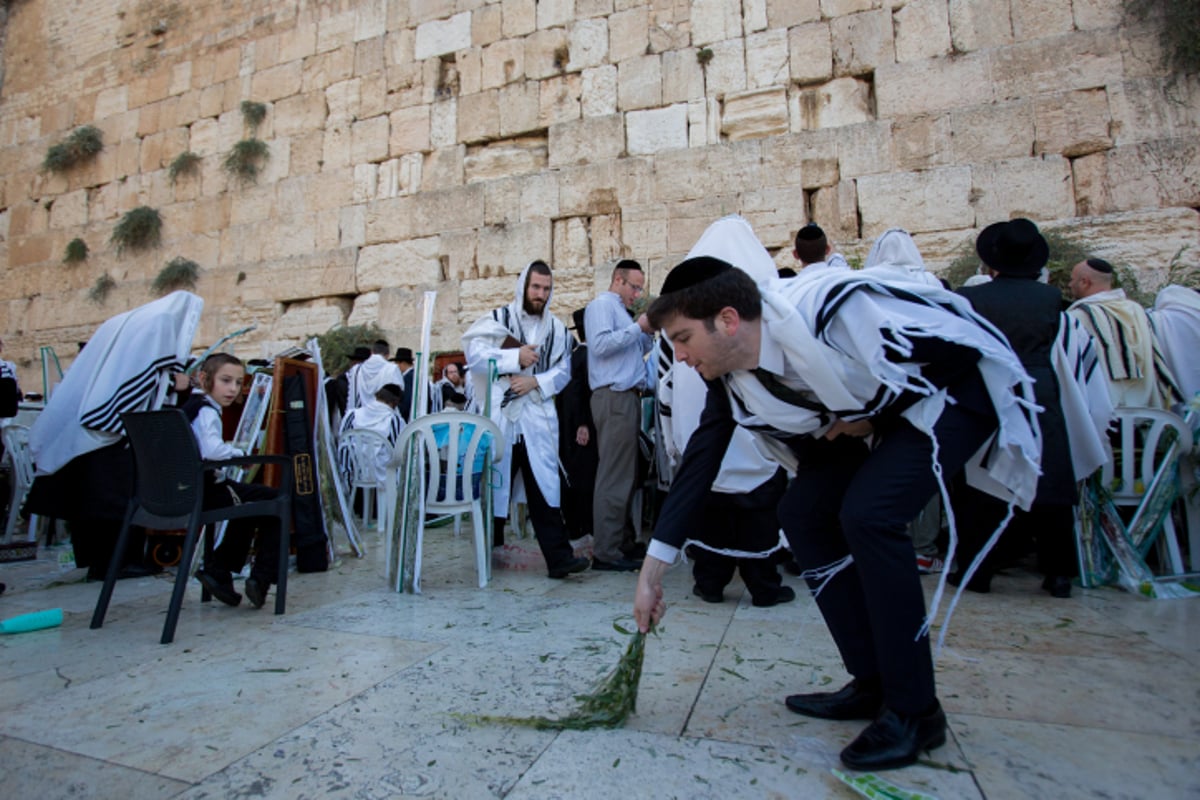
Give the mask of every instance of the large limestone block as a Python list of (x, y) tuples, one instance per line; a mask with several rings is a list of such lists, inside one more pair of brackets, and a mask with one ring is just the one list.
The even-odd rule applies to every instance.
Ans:
[(475, 260), (477, 237), (475, 231), (456, 231), (439, 236), (440, 246), (439, 257), (444, 266), (444, 273), (449, 281), (461, 283), (466, 280), (478, 277)]
[(569, 43), (567, 31), (561, 27), (544, 30), (540, 30), (525, 38), (525, 71), (528, 77), (535, 79), (547, 78), (560, 74), (569, 62)]
[(509, 39), (496, 42), (483, 49), (482, 61), (481, 89), (495, 88), (523, 78), (525, 71), (525, 45), (522, 39)]
[(407, 240), (402, 242), (367, 246), (359, 251), (355, 274), (356, 288), (358, 292), (379, 290), (386, 287), (405, 286), (417, 287), (430, 285), (440, 279), (440, 266), (438, 236)]
[(788, 30), (788, 45), (790, 78), (801, 84), (826, 81), (833, 76), (833, 56), (832, 41), (829, 24), (824, 21), (800, 25)]
[(499, 95), (497, 91), (493, 90), (459, 98), (457, 114), (458, 130), (458, 140), (467, 143), (485, 141), (496, 138), (499, 134), (500, 126)]
[[(285, 98), (275, 103), (272, 110), (273, 130), (277, 135), (290, 136), (300, 135), (321, 127), (324, 123), (326, 115), (326, 101), (323, 91), (310, 91)], [(193, 125), (193, 141), (195, 138), (195, 125)], [(197, 125), (205, 120), (198, 120)]]
[(743, 19), (743, 30), (748, 35), (753, 32), (760, 32), (768, 28), (766, 0), (747, 0), (743, 5), (742, 15)]
[(94, 113), (94, 119), (99, 120), (128, 111), (128, 85), (121, 85), (102, 89), (97, 94)]
[(781, 87), (726, 96), (721, 122), (721, 133), (730, 141), (752, 138), (760, 138), (787, 133), (789, 128), (788, 99), (786, 89)]
[(537, 27), (536, 12), (536, 0), (501, 0), (502, 16), (502, 32), (505, 37), (520, 37), (534, 32)]
[(1012, 102), (973, 106), (950, 112), (954, 160), (961, 164), (974, 163), (1025, 156), (1032, 152), (1035, 140), (1034, 114), (1032, 101), (1020, 100)]
[(1078, 158), (1073, 161), (1073, 167), (1078, 214), (1085, 216), (1146, 208), (1177, 206), (1194, 208), (1200, 206), (1200, 147), (1192, 140), (1163, 140), (1118, 147)]
[(459, 290), (460, 318), (466, 321), (474, 321), (493, 309), (511, 302), (515, 299), (517, 274), (501, 274), (493, 275), (489, 274), (463, 284)]
[(410, 195), (384, 199), (365, 204), (364, 243), (369, 244), (409, 239), (414, 237), (413, 220), (417, 203), (417, 199)]
[(774, 137), (763, 142), (763, 175), (767, 185), (799, 183), (804, 189), (815, 189), (822, 186), (830, 186), (839, 182), (837, 139), (833, 130), (821, 130)]
[(499, 114), (500, 136), (510, 137), (545, 128), (541, 123), (541, 93), (538, 81), (523, 81), (504, 86), (499, 91)]
[(412, 222), (413, 236), (433, 236), (446, 230), (478, 228), (483, 224), (484, 196), (483, 188), (477, 184), (423, 192), (416, 197)]
[(629, 112), (626, 116), (626, 129), (628, 141), (628, 152), (632, 155), (645, 155), (676, 148), (686, 148), (688, 144), (688, 120), (686, 103), (680, 103), (664, 108)]
[(433, 103), (430, 112), (430, 145), (434, 148), (442, 148), (455, 145), (458, 140), (457, 118), (458, 108), (457, 98), (444, 101)]
[[(879, 7), (881, 5), (880, 0), (820, 0), (820, 4), (822, 15), (827, 18), (849, 15)], [(886, 7), (890, 4), (886, 2), (882, 4)]]
[(1072, 10), (1072, 3), (1062, 2), (1046, 2), (1046, 0), (1011, 0), (1011, 21), (1015, 41), (1025, 41), (1070, 32), (1074, 27), (1074, 20)]
[(862, 176), (856, 181), (863, 237), (874, 238), (889, 227), (901, 227), (912, 233), (971, 227), (975, 221), (975, 213), (970, 201), (972, 177), (970, 167), (945, 167), (925, 171)]
[(502, 25), (503, 13), (500, 4), (493, 4), (475, 9), (472, 13), (472, 42), (475, 47), (485, 46), (503, 38)]
[(270, 219), (275, 214), (275, 196), (276, 192), (274, 186), (250, 186), (235, 194), (231, 200), (230, 224), (236, 226), (245, 225)]
[(369, 325), (373, 323), (377, 324), (379, 319), (379, 307), (380, 293), (377, 291), (358, 294), (354, 299), (352, 309), (347, 318), (346, 325), (351, 326)]
[(789, 77), (788, 48), (788, 32), (782, 29), (766, 31), (749, 35), (746, 39), (747, 77), (748, 87), (752, 89), (787, 85)]
[(1070, 162), (1063, 157), (1047, 155), (1040, 158), (1026, 158), (972, 166), (972, 191), (977, 219), (982, 221), (1004, 219), (1021, 216), (1036, 220), (1050, 220), (1071, 216), (1076, 212)]
[(358, 249), (353, 247), (321, 252), (306, 252), (287, 257), (269, 257), (255, 263), (233, 264), (247, 274), (240, 287), (244, 297), (251, 298), (272, 299), (276, 301), (286, 301), (336, 295), (352, 295), (356, 293), (355, 278), (355, 262)]
[(355, 16), (353, 12), (344, 12), (323, 18), (318, 23), (316, 49), (317, 53), (323, 53), (353, 44), (355, 23)]
[(692, 44), (698, 47), (731, 39), (742, 35), (742, 23), (739, 4), (727, 2), (723, 0), (694, 0), (691, 4), (691, 12)]
[(1110, 134), (1109, 97), (1103, 88), (1035, 98), (1033, 105), (1034, 109), (1036, 140), (1034, 150), (1035, 154), (1050, 153), (1073, 157), (1109, 148), (1114, 143)]
[(358, 4), (355, 10), (355, 25), (354, 40), (358, 42), (382, 36), (387, 31), (387, 0), (366, 0), (368, 1)]
[(392, 156), (416, 152), (426, 151), (430, 149), (430, 106), (421, 105), (396, 110), (390, 114), (390, 132), (389, 151)]
[(316, 53), (317, 31), (317, 24), (312, 22), (298, 23), (295, 27), (279, 32), (279, 59), (280, 63), (304, 59)]
[(624, 120), (622, 115), (615, 114), (607, 117), (591, 117), (551, 126), (549, 130), (549, 163), (552, 168), (568, 165), (600, 162), (616, 158), (624, 152), (625, 146)]
[(608, 60), (612, 63), (619, 63), (629, 59), (646, 55), (648, 46), (649, 10), (644, 4), (612, 14), (608, 19), (609, 38), (608, 49)]
[(768, 248), (782, 246), (790, 241), (797, 229), (804, 224), (806, 215), (806, 192), (798, 185), (780, 185), (746, 193), (743, 197), (739, 211), (751, 225), (757, 237)]
[(847, 126), (838, 130), (838, 144), (839, 174), (844, 178), (848, 178), (889, 171), (893, 169), (891, 124), (886, 122), (872, 122)]
[(896, 62), (901, 62), (942, 56), (950, 53), (953, 49), (947, 0), (912, 0), (894, 13)]
[(604, 65), (609, 49), (609, 25), (606, 18), (578, 19), (569, 26), (569, 38), (568, 42), (570, 57), (567, 68), (573, 71), (580, 71)]
[(428, 155), (422, 167), (420, 187), (422, 191), (432, 191), (463, 184), (465, 177), (464, 164), (466, 152), (466, 144), (461, 144), (437, 149)]
[(618, 64), (618, 108), (623, 111), (658, 107), (662, 101), (662, 77), (661, 58), (656, 55), (646, 55), (628, 59)]
[(293, 61), (255, 73), (251, 85), (251, 93), (254, 99), (260, 102), (271, 102), (296, 93), (301, 89), (302, 61)]
[(485, 184), (485, 210), (484, 219), (485, 225), (493, 225), (500, 226), (518, 222), (522, 220), (520, 176), (489, 180)]
[(1088, 243), (1092, 252), (1118, 265), (1128, 264), (1138, 270), (1140, 283), (1144, 289), (1157, 289), (1165, 282), (1167, 266), (1182, 252), (1184, 261), (1194, 264), (1196, 243), (1200, 238), (1200, 214), (1190, 208), (1167, 208), (1163, 209), (1141, 209), (1135, 212), (1115, 213), (1102, 216), (1086, 216), (1064, 221), (1060, 224), (1048, 227)]
[(835, 75), (859, 75), (872, 72), (881, 67), (895, 62), (892, 15), (889, 11), (880, 9), (839, 17), (832, 20), (830, 25), (833, 49), (834, 71)]
[(949, 14), (952, 40), (955, 51), (963, 53), (1001, 46), (1012, 42), (1013, 38), (1010, 11), (1010, 0), (990, 0), (983, 2), (976, 0), (949, 0)]
[(351, 45), (305, 58), (302, 63), (301, 90), (306, 92), (322, 90), (333, 84), (353, 77), (354, 49)]
[(389, 121), (387, 115), (382, 115), (357, 121), (351, 126), (351, 151), (350, 156), (352, 164), (358, 164), (381, 161), (387, 158), (389, 154)]
[(479, 49), (472, 49), (467, 51), (459, 51), (455, 57), (455, 67), (458, 77), (460, 94), (472, 94), (483, 90), (483, 51)]
[(85, 225), (88, 220), (88, 193), (83, 190), (77, 190), (60, 196), (55, 199), (50, 210), (49, 227), (53, 229), (72, 228)]
[[(638, 255), (667, 252), (667, 217), (666, 206), (655, 203), (649, 205), (623, 207), (621, 220), (623, 241), (630, 252)], [(656, 282), (660, 287), (665, 273)]]
[(991, 71), (987, 55), (964, 55), (882, 66), (875, 72), (875, 86), (878, 116), (883, 119), (941, 111), (991, 102), (994, 98)]
[(813, 220), (819, 223), (825, 231), (831, 243), (848, 242), (859, 238), (858, 222), (857, 189), (855, 181), (846, 180), (832, 186), (822, 187), (813, 194), (812, 203)]
[(851, 77), (841, 77), (815, 87), (805, 88), (792, 93), (791, 113), (793, 129), (798, 130), (811, 130), (846, 126), (873, 120), (871, 86), (867, 81)]
[[(704, 70), (698, 61), (694, 49), (666, 51), (662, 55), (662, 103), (680, 102), (702, 97), (705, 90), (705, 81)], [(588, 99), (585, 93), (585, 104)]]
[[(554, 255), (554, 266), (560, 273), (582, 265), (588, 265), (593, 262), (587, 220), (580, 217), (572, 217), (565, 219), (555, 220), (552, 227), (552, 251)], [(559, 291), (554, 298), (564, 307), (571, 307), (570, 303)]]
[(351, 309), (352, 301), (346, 298), (319, 298), (314, 300), (290, 304), (284, 312), (269, 328), (268, 335), (278, 342), (300, 342), (315, 334), (319, 334), (344, 324)]
[(1123, 73), (1122, 55), (1114, 48), (1111, 36), (1102, 32), (1076, 32), (1018, 44), (993, 52), (991, 60), (996, 99), (1022, 98), (1037, 94), (1102, 87)]
[(517, 275), (532, 259), (539, 258), (550, 260), (552, 251), (552, 225), (550, 220), (543, 219), (502, 226), (485, 226), (478, 231), (477, 253), (476, 258), (481, 276), (502, 275)]
[(946, 165), (953, 163), (953, 131), (949, 113), (916, 117), (909, 117), (896, 121), (893, 126), (893, 149), (897, 168), (904, 171), (911, 171)]
[(1111, 84), (1107, 87), (1108, 106), (1111, 111), (1112, 123), (1111, 133), (1115, 143), (1121, 145), (1193, 135), (1200, 126), (1200, 76), (1176, 75), (1166, 79), (1157, 77), (1139, 78), (1121, 83)]
[(686, 201), (716, 195), (726, 195), (760, 188), (764, 181), (761, 144), (759, 140), (748, 140), (740, 142), (665, 152), (656, 159), (656, 198), (662, 202)]
[(1074, 16), (1074, 25), (1078, 30), (1108, 29), (1117, 27), (1123, 20), (1125, 12), (1123, 0), (1072, 0), (1072, 9)]
[(502, 142), (468, 151), (464, 165), (467, 182), (492, 180), (511, 176), (533, 174), (545, 169), (548, 159), (546, 142), (542, 140), (531, 140), (527, 142)]
[(445, 19), (439, 19), (421, 23), (417, 28), (414, 53), (416, 59), (421, 60), (438, 56), (471, 47), (471, 12), (463, 12)]
[[(586, 117), (597, 117), (615, 114), (617, 109), (618, 70), (613, 64), (583, 70), (582, 79), (581, 114)], [(664, 74), (664, 103), (669, 100), (666, 94), (666, 77)], [(664, 69), (666, 65), (666, 59), (669, 54), (664, 54)]]
[(539, 104), (538, 127), (546, 127), (550, 125), (577, 119), (581, 116), (580, 96), (582, 89), (582, 77), (577, 74), (567, 74), (543, 80), (539, 84)]
[(337, 221), (338, 229), (338, 247), (342, 248), (361, 247), (365, 242), (365, 205), (351, 205), (339, 208)]
[(781, 28), (788, 29), (803, 24), (821, 19), (820, 0), (766, 0), (768, 27), (773, 28)]
[(708, 95), (719, 97), (729, 93), (745, 91), (747, 83), (745, 63), (744, 40), (738, 38), (713, 43), (709, 47), (714, 56), (704, 68)]
[(559, 216), (588, 216), (620, 214), (628, 206), (655, 202), (657, 179), (654, 162), (651, 158), (631, 156), (619, 160), (590, 165), (574, 166), (559, 170)]

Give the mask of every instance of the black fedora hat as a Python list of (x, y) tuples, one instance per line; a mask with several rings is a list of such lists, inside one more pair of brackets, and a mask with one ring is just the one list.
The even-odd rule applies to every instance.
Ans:
[(1036, 275), (1048, 262), (1049, 250), (1047, 242), (1033, 222), (1024, 218), (1018, 218), (1005, 222), (995, 223), (984, 228), (977, 238), (976, 251), (984, 264), (1002, 274), (1021, 276)]
[(414, 363), (414, 355), (412, 349), (405, 347), (399, 347), (396, 352), (393, 361), (397, 362)]

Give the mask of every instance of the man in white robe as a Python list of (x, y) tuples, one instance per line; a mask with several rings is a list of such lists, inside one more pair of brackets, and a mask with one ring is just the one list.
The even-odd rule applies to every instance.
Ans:
[(377, 340), (371, 346), (371, 356), (365, 361), (353, 368), (349, 374), (349, 386), (348, 409), (359, 408), (372, 399), (381, 387), (388, 384), (404, 385), (400, 367), (387, 358), (390, 348), (387, 340)]
[[(559, 579), (588, 568), (589, 560), (574, 557), (560, 509), (560, 484), (558, 454), (558, 421), (554, 398), (570, 381), (570, 338), (565, 325), (548, 311), (553, 289), (550, 266), (535, 260), (519, 275), (513, 303), (494, 309), (475, 322), (462, 337), (470, 375), (476, 386), (476, 396), (490, 402), (490, 417), (499, 425), (505, 445), (500, 484), (493, 493), (495, 512), (493, 546), (501, 546), (513, 484), (519, 481), (523, 486), (534, 530), (551, 578)], [(495, 362), (497, 378), (489, 387), (490, 363)]]
[(1177, 285), (1168, 285), (1157, 293), (1154, 307), (1149, 313), (1161, 352), (1185, 400), (1192, 400), (1200, 391), (1200, 297), (1200, 292), (1193, 288)]

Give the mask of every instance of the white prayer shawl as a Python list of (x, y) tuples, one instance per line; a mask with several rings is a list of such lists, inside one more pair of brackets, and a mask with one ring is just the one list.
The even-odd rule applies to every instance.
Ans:
[[(370, 430), (383, 436), (389, 444), (394, 446), (405, 426), (404, 421), (398, 409), (393, 408), (387, 404), (372, 397), (359, 408), (349, 410), (343, 419), (339, 431), (339, 436), (349, 430), (364, 429)], [(382, 486), (387, 480), (388, 466), (393, 458), (392, 447), (381, 449), (376, 455), (376, 478)], [(339, 467), (343, 474), (350, 474), (350, 465), (348, 454), (338, 454), (347, 456), (345, 460), (339, 462)]]
[[(519, 436), (525, 441), (531, 467), (539, 488), (551, 508), (560, 506), (560, 486), (558, 448), (558, 419), (553, 398), (570, 382), (570, 336), (564, 324), (550, 313), (551, 294), (540, 317), (524, 313), (523, 302), (529, 266), (525, 267), (517, 281), (514, 302), (493, 310), (475, 322), (462, 337), (467, 361), (469, 380), (474, 383), (475, 397), (481, 404), (488, 395), (488, 363), (494, 358), (499, 374), (490, 391), (490, 416), (499, 426), (505, 442), (504, 462), (510, 464), (512, 445)], [(493, 491), (496, 516), (507, 517), (511, 492), (511, 469), (500, 469), (500, 486)], [(540, 360), (523, 369), (519, 363), (519, 348), (501, 348), (503, 341), (510, 335), (523, 343), (537, 345)], [(515, 374), (530, 375), (538, 380), (538, 389), (519, 397), (509, 395), (510, 377)]]
[(1110, 394), (1115, 407), (1146, 406), (1167, 409), (1180, 399), (1174, 380), (1156, 344), (1148, 316), (1140, 305), (1126, 297), (1123, 289), (1113, 289), (1077, 300), (1067, 311), (1081, 321), (1092, 336), (1108, 373)]
[(1200, 393), (1200, 292), (1188, 287), (1177, 285), (1165, 286), (1157, 295), (1154, 307), (1149, 313), (1160, 350), (1185, 400), (1190, 400)]
[(389, 383), (403, 387), (403, 379), (398, 365), (379, 354), (372, 354), (368, 359), (357, 366), (348, 377), (350, 386), (348, 396), (348, 408), (362, 407), (368, 400), (372, 399), (381, 387)]
[[(934, 337), (973, 348), (981, 353), (978, 368), (999, 419), (998, 431), (965, 466), (966, 481), (980, 490), (1028, 510), (1033, 500), (1040, 471), (1041, 439), (1033, 399), (1032, 382), (1002, 334), (973, 310), (965, 298), (937, 287), (913, 283), (887, 283), (860, 272), (825, 272), (776, 283), (780, 291), (763, 291), (763, 335), (778, 343), (791, 369), (804, 378), (819, 405), (846, 421), (866, 418), (886, 407), (906, 390), (926, 396), (902, 413), (916, 428), (930, 434), (946, 403), (946, 390), (937, 390), (920, 375), (918, 364), (888, 361), (889, 351), (903, 356), (911, 352), (910, 336)], [(801, 408), (773, 397), (750, 371), (738, 370), (727, 375), (735, 417), (745, 427), (767, 427), (798, 434), (819, 435), (829, 422), (820, 411)], [(796, 463), (787, 447), (772, 448), (786, 467)], [(894, 341), (887, 341), (881, 332), (887, 330)]]
[(1106, 432), (1113, 413), (1107, 378), (1100, 364), (1092, 339), (1083, 325), (1071, 315), (1063, 313), (1057, 338), (1051, 352), (1051, 362), (1059, 388), (1060, 402), (1067, 431), (1075, 479), (1081, 482), (1109, 460), (1108, 440)]
[(899, 228), (887, 229), (874, 243), (864, 263), (864, 270), (880, 279), (897, 281), (910, 281), (932, 286), (941, 287), (941, 282), (937, 277), (927, 271), (924, 262), (909, 232)]
[(190, 292), (179, 291), (109, 319), (99, 327), (75, 360), (30, 430), (30, 446), (39, 475), (52, 475), (76, 457), (118, 442), (124, 433), (119, 416), (123, 412), (145, 411), (160, 407), (167, 392), (170, 372), (183, 370), (200, 317), (204, 300)]

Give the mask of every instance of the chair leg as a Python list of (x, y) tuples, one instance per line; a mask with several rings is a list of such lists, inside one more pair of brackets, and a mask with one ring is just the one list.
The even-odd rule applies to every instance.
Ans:
[(99, 629), (102, 625), (106, 614), (129, 537), (133, 511), (131, 507), (127, 512), (117, 539), (116, 545), (108, 566), (105, 578), (93, 615), (90, 625), (90, 629)]
[(162, 644), (172, 643), (175, 632), (187, 584), (190, 577), (190, 566), (194, 557), (198, 538), (205, 531), (205, 526), (200, 526), (197, 520), (191, 519), (189, 523), (181, 555), (180, 566), (176, 573), (175, 582), (169, 607), (160, 642)]
[(474, 540), (479, 582), (479, 588), (486, 588), (490, 580), (491, 554), (490, 549), (487, 544), (481, 506), (477, 502), (471, 512), (474, 535)]
[(274, 614), (281, 615), (285, 612), (290, 544), (291, 514), (289, 505), (285, 504), (280, 515), (279, 556), (277, 582)]

